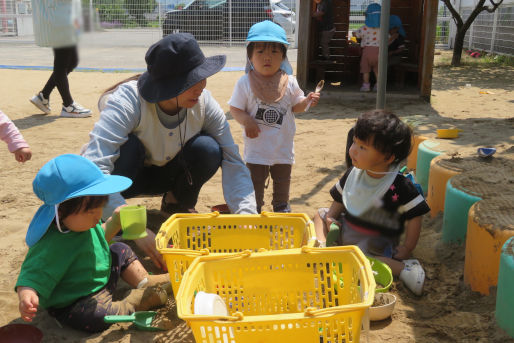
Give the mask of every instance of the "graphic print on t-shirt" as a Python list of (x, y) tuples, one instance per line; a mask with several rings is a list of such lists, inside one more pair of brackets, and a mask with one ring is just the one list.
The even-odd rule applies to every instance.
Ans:
[(281, 127), (283, 120), (284, 115), (287, 113), (285, 110), (276, 106), (272, 106), (261, 103), (259, 103), (255, 118), (258, 123), (264, 125), (278, 129)]

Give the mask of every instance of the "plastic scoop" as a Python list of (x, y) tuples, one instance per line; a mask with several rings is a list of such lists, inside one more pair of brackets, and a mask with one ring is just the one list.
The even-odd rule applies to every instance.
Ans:
[[(324, 80), (320, 80), (317, 85), (315, 89), (315, 93), (320, 93), (324, 86)], [(312, 103), (312, 98), (308, 103), (305, 109), (305, 111), (306, 113), (309, 109)]]
[(494, 148), (488, 148), (482, 147), (477, 149), (477, 152), (480, 157), (489, 157), (493, 155), (496, 151), (496, 149)]
[(104, 322), (107, 323), (130, 322), (133, 322), (136, 327), (142, 330), (149, 331), (161, 331), (165, 329), (154, 326), (151, 325), (156, 314), (156, 311), (139, 311), (129, 315), (108, 315), (104, 317)]
[(43, 335), (42, 331), (34, 325), (24, 324), (10, 324), (0, 327), (0, 342), (19, 343), (37, 343), (41, 342)]

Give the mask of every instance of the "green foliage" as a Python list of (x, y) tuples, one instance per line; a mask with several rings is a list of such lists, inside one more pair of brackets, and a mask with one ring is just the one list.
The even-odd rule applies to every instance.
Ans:
[(148, 22), (144, 16), (144, 13), (152, 12), (157, 4), (155, 0), (125, 0), (126, 9), (132, 18), (130, 19), (134, 19), (138, 26), (147, 26)]
[(152, 12), (157, 5), (156, 0), (93, 0), (93, 6), (98, 9), (98, 11), (100, 18), (100, 22), (105, 22), (119, 25), (125, 28), (143, 27), (148, 25), (148, 23), (144, 16), (144, 13)]

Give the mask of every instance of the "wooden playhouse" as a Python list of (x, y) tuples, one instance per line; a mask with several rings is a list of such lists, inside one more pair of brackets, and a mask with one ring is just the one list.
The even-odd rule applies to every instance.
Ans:
[[(315, 4), (313, 0), (301, 0), (299, 10), (299, 37), (306, 37), (299, 41), (298, 48), (297, 71), (297, 78), (301, 87), (307, 88), (321, 79), (334, 83), (341, 82), (341, 90), (348, 91), (358, 90), (361, 82), (361, 75), (359, 71), (360, 51), (359, 45), (349, 40), (350, 23), (356, 12), (350, 10), (355, 7), (354, 3), (363, 3), (358, 0), (332, 0), (333, 5), (334, 21), (336, 31), (330, 43), (331, 64), (320, 60), (319, 35), (316, 20), (312, 18), (312, 14), (315, 10)], [(382, 0), (391, 2), (390, 13), (400, 17), (407, 35), (406, 46), (400, 63), (390, 68), (388, 75), (388, 91), (392, 89), (409, 94), (418, 94), (426, 100), (430, 99), (438, 4), (438, 0)]]

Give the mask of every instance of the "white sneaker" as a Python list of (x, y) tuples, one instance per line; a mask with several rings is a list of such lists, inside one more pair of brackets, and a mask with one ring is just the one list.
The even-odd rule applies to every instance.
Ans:
[(60, 116), (62, 117), (71, 118), (81, 118), (90, 117), (92, 113), (91, 114), (91, 110), (85, 108), (79, 104), (75, 102), (74, 102), (69, 106), (63, 106), (62, 109)]
[(405, 265), (404, 269), (401, 272), (399, 277), (404, 283), (414, 294), (419, 296), (422, 295), (425, 278), (425, 273), (423, 269), (418, 260), (414, 259), (404, 260), (403, 262)]
[(369, 92), (370, 90), (370, 84), (368, 83), (363, 83), (363, 84), (360, 89), (361, 92)]
[(49, 99), (45, 99), (41, 91), (40, 93), (33, 96), (29, 101), (46, 114), (50, 114), (51, 113), (51, 109), (49, 103)]

